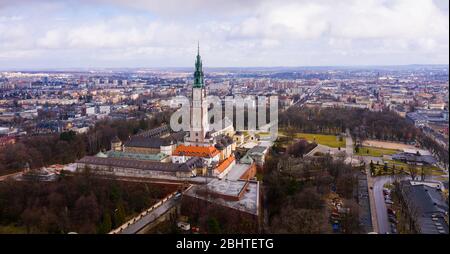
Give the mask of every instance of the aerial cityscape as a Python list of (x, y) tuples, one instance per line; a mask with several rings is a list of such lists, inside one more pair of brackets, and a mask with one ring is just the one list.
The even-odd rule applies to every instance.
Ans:
[[(159, 5), (152, 1), (0, 1), (0, 234), (401, 234), (449, 234), (449, 63), (449, 14), (448, 1), (432, 0), (396, 1), (342, 1), (341, 5), (330, 1), (245, 2), (173, 1)], [(410, 14), (413, 25), (401, 22)], [(360, 20), (360, 25), (350, 22), (351, 18)], [(311, 22), (315, 17), (324, 17), (321, 21)]]

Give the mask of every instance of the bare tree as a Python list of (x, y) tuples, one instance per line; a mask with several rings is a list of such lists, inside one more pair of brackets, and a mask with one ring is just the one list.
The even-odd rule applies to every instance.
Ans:
[(425, 181), (427, 176), (431, 175), (431, 171), (430, 173), (431, 169), (427, 167), (424, 166), (424, 164), (421, 168), (421, 180), (424, 181)]
[(413, 181), (416, 180), (417, 174), (418, 176), (418, 171), (416, 166), (411, 164), (409, 164), (407, 168), (409, 175), (410, 173), (411, 178)]

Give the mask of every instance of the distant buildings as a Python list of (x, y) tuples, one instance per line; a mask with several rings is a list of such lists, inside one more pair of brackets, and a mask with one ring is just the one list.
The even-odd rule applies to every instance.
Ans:
[(409, 164), (422, 165), (432, 165), (436, 163), (437, 161), (433, 156), (429, 155), (423, 155), (415, 153), (414, 153), (403, 152), (392, 155), (392, 159), (404, 162)]
[(426, 125), (431, 123), (440, 124), (447, 124), (448, 126), (449, 120), (449, 113), (447, 109), (447, 111), (441, 110), (417, 110), (416, 112), (407, 113), (406, 118), (412, 122), (414, 124), (419, 127), (422, 127)]

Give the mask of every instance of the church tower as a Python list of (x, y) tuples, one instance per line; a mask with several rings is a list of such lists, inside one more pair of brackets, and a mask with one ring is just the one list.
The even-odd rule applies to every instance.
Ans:
[(208, 107), (206, 99), (206, 94), (204, 80), (204, 76), (202, 68), (202, 62), (201, 57), (199, 53), (199, 45), (195, 64), (194, 81), (192, 92), (192, 99), (190, 113), (190, 128), (189, 135), (186, 140), (187, 145), (204, 146), (208, 146), (211, 144), (209, 142), (210, 138), (206, 137), (209, 129), (208, 114)]

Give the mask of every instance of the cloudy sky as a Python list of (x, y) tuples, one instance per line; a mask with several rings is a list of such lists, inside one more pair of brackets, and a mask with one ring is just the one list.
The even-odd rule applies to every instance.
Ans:
[(225, 1), (211, 0), (44, 0), (0, 0), (0, 69), (25, 68), (115, 67), (184, 67), (193, 65), (198, 39), (205, 67), (244, 66), (299, 66), (366, 65), (434, 64), (449, 64), (449, 0), (303, 0), (229, 0)]

